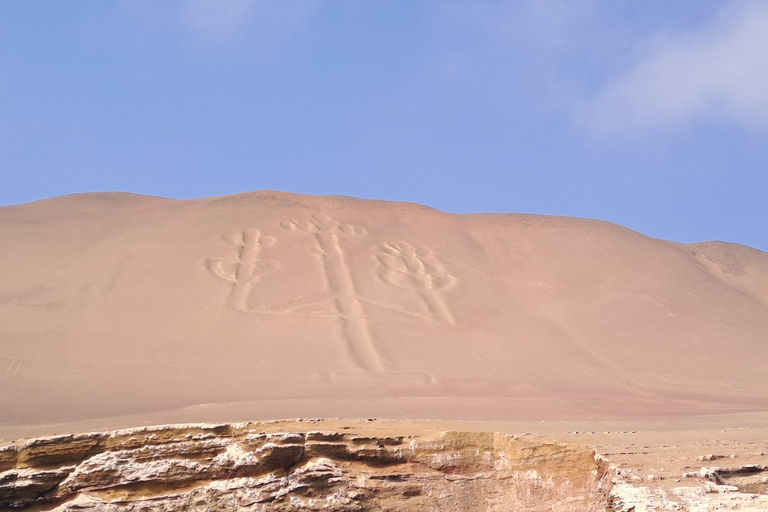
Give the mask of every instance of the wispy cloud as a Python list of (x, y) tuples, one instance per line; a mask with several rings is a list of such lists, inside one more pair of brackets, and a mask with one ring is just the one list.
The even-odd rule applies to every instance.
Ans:
[(182, 14), (183, 21), (189, 30), (198, 34), (210, 37), (222, 37), (237, 31), (247, 22), (259, 0), (189, 0), (184, 6)]
[(738, 0), (732, 2), (705, 25), (696, 30), (659, 36), (638, 43), (636, 57), (625, 70), (608, 79), (593, 98), (575, 109), (577, 119), (599, 138), (628, 135), (675, 131), (700, 123), (735, 123), (746, 129), (768, 129), (768, 2), (761, 0)]
[(277, 0), (186, 0), (181, 11), (181, 20), (184, 27), (201, 42), (218, 44), (231, 42), (245, 36), (251, 36), (264, 41), (273, 41), (293, 35), (304, 26), (308, 19), (320, 6), (320, 0), (303, 0), (299, 1)]
[(449, 20), (448, 28), (472, 43), (443, 57), (454, 75), (460, 72), (469, 77), (481, 77), (486, 89), (494, 88), (495, 97), (528, 98), (541, 108), (570, 116), (579, 130), (601, 140), (671, 133), (710, 124), (762, 131), (768, 128), (768, 0), (726, 0), (716, 10), (711, 2), (682, 6), (669, 6), (660, 1), (623, 6), (609, 0), (457, 0), (444, 8), (443, 18)]
[(574, 45), (581, 46), (585, 39), (589, 34), (588, 30), (594, 23), (599, 15), (599, 6), (596, 0), (584, 0), (577, 2), (566, 0), (518, 0), (497, 2), (471, 2), (463, 7), (469, 10), (470, 17), (486, 28), (499, 43), (510, 45), (519, 45), (542, 51), (560, 51), (573, 49)]
[(439, 61), (447, 71), (442, 73), (438, 66), (433, 73), (454, 79), (480, 81), (486, 95), (492, 89), (492, 98), (518, 100), (524, 96), (548, 110), (556, 110), (568, 114), (592, 91), (600, 68), (627, 47), (630, 35), (612, 26), (605, 15), (605, 0), (586, 0), (575, 2), (568, 0), (459, 0), (440, 5), (442, 27), (455, 37), (447, 40), (460, 42), (444, 49)]

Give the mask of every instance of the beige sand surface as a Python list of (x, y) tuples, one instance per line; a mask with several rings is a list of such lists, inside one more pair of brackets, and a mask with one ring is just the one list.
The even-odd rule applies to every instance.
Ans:
[[(119, 193), (79, 194), (0, 208), (0, 437), (8, 439), (64, 432), (195, 421), (233, 421), (305, 417), (373, 417), (511, 422), (614, 421), (659, 428), (684, 418), (721, 418), (713, 431), (743, 426), (729, 421), (768, 410), (768, 253), (730, 243), (679, 244), (651, 238), (605, 221), (515, 214), (453, 215), (412, 204), (270, 192), (251, 193), (183, 201)], [(755, 428), (766, 428), (765, 416), (759, 416)], [(583, 430), (563, 424), (562, 432)]]

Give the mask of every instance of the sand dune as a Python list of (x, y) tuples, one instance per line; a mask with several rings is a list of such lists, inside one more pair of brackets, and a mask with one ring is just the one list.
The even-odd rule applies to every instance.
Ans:
[(197, 421), (201, 410), (216, 411), (220, 421), (325, 415), (512, 420), (760, 411), (768, 408), (768, 254), (745, 246), (715, 242), (680, 244), (651, 238), (608, 222), (572, 218), (510, 214), (455, 215), (412, 204), (264, 191), (184, 201), (117, 193), (79, 194), (0, 208), (0, 433), (15, 426), (93, 421), (129, 416), (133, 425), (159, 423), (174, 410), (174, 421)]

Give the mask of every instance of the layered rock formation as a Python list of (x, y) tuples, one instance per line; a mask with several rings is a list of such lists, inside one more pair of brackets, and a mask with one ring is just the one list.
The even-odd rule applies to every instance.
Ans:
[[(609, 461), (589, 448), (524, 436), (473, 432), (446, 432), (438, 434), (385, 435), (366, 428), (355, 434), (354, 427), (339, 427), (319, 419), (235, 424), (202, 424), (162, 426), (24, 440), (0, 448), (0, 510), (69, 511), (239, 510), (412, 511), (582, 511), (647, 512), (673, 510), (685, 512), (768, 510), (768, 465), (702, 467), (682, 473), (647, 474), (647, 467), (629, 469), (625, 455)], [(668, 451), (668, 463), (690, 464), (675, 450)], [(697, 462), (704, 464), (725, 458), (719, 455), (704, 455)]]
[(610, 482), (607, 464), (588, 449), (572, 445), (538, 442), (503, 434), (447, 432), (435, 437), (377, 437), (312, 429), (316, 423), (284, 423), (285, 431), (275, 432), (274, 425), (257, 423), (239, 424), (166, 426), (33, 439), (4, 447), (0, 453), (0, 507), (20, 509), (117, 511), (174, 510), (311, 510), (512, 511), (516, 510), (597, 511), (605, 509)]

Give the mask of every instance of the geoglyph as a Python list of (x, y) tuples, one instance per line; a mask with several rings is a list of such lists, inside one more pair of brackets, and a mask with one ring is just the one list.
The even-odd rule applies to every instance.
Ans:
[(268, 272), (279, 271), (279, 261), (262, 258), (263, 249), (276, 243), (278, 237), (266, 235), (255, 229), (245, 229), (222, 238), (236, 247), (235, 254), (229, 257), (211, 257), (206, 260), (207, 268), (216, 276), (232, 283), (228, 306), (238, 311), (259, 314), (273, 314), (307, 316), (328, 315), (320, 312), (296, 311), (298, 307), (316, 303), (332, 303), (334, 315), (339, 321), (347, 353), (362, 370), (382, 373), (386, 368), (371, 330), (370, 315), (378, 309), (385, 309), (396, 312), (414, 320), (455, 323), (455, 318), (441, 294), (455, 283), (455, 278), (448, 274), (429, 248), (404, 241), (390, 241), (377, 246), (376, 257), (380, 267), (374, 271), (380, 282), (418, 294), (425, 306), (427, 314), (419, 311), (409, 311), (401, 306), (374, 301), (361, 296), (357, 289), (353, 270), (347, 261), (342, 242), (345, 237), (364, 237), (369, 235), (364, 228), (343, 223), (323, 214), (316, 214), (305, 220), (290, 219), (280, 223), (284, 229), (308, 233), (313, 239), (312, 253), (320, 259), (328, 290), (316, 296), (299, 296), (288, 303), (263, 306), (249, 306), (249, 299), (257, 290), (260, 276)]

